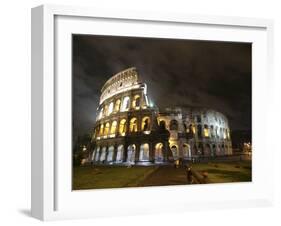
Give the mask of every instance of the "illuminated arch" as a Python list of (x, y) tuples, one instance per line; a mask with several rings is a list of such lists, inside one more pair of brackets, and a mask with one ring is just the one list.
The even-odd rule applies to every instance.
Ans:
[(184, 145), (183, 143), (183, 157), (186, 158), (191, 157), (191, 149), (189, 144), (185, 143)]
[(171, 148), (170, 146), (173, 156), (174, 159), (178, 159), (178, 146), (176, 145), (171, 145)]
[(112, 162), (113, 160), (114, 146), (111, 145), (110, 147), (109, 145), (107, 157), (107, 162)]
[(110, 123), (108, 121), (105, 126), (104, 133), (103, 135), (106, 136), (109, 134)]
[(102, 136), (103, 136), (104, 129), (104, 125), (103, 123), (100, 127), (99, 135)]
[(95, 160), (96, 162), (99, 161), (100, 153), (100, 148), (99, 146), (96, 150), (95, 156)]
[(126, 96), (127, 97), (124, 97), (122, 104), (121, 109), (122, 113), (124, 111), (128, 111), (130, 106), (130, 97)]
[(132, 103), (132, 107), (137, 110), (140, 108), (140, 95), (135, 95)]
[(103, 116), (103, 109), (102, 107), (99, 113), (98, 118), (99, 119), (101, 119)]
[(209, 137), (210, 136), (209, 132), (209, 128), (208, 125), (205, 124), (204, 127), (204, 137)]
[(119, 98), (115, 103), (114, 111), (117, 112), (121, 111), (120, 110), (121, 101)]
[(101, 151), (100, 158), (99, 160), (102, 162), (103, 161), (105, 161), (106, 155), (106, 151), (107, 147), (105, 146), (104, 146)]
[(227, 137), (227, 132), (225, 128), (223, 130), (223, 139), (226, 139)]
[(136, 145), (134, 144), (130, 145), (129, 144), (127, 151), (127, 162), (132, 163), (135, 161), (135, 155)]
[(141, 127), (142, 131), (150, 131), (150, 117), (147, 117), (147, 116), (143, 118), (142, 121), (142, 126)]
[(155, 146), (155, 161), (158, 162), (163, 162), (164, 159), (163, 154), (163, 144), (161, 143), (157, 143)]
[(117, 125), (117, 121), (113, 121), (111, 125), (110, 135), (111, 134), (115, 134), (116, 133)]
[(107, 116), (108, 109), (108, 105), (105, 105), (103, 109), (103, 117), (106, 116)]
[(230, 131), (231, 130), (227, 129), (227, 139), (230, 139)]
[(190, 130), (190, 132), (194, 135), (196, 132), (196, 128), (194, 124), (190, 124), (189, 126)]
[(107, 113), (107, 117), (108, 116), (113, 112), (113, 108), (114, 104), (112, 101), (109, 105)]
[(139, 157), (139, 161), (149, 161), (149, 144), (147, 143), (143, 144), (141, 144), (140, 149)]
[(117, 148), (116, 162), (122, 162), (123, 160), (124, 149), (124, 145), (119, 145)]
[(119, 127), (119, 131), (120, 135), (124, 136), (126, 133), (126, 119), (122, 119), (120, 122)]
[(92, 156), (91, 160), (94, 161), (96, 161), (96, 158), (99, 152), (100, 147), (99, 146), (95, 148), (93, 153)]
[(130, 132), (137, 132), (137, 120), (135, 117), (131, 119), (130, 122)]

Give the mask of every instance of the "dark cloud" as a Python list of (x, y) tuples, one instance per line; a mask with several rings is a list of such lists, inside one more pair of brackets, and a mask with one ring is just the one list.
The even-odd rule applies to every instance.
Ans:
[(208, 41), (182, 40), (143, 38), (136, 38), (104, 36), (73, 35), (73, 119), (74, 136), (89, 132), (94, 123), (101, 88), (108, 78), (120, 71), (133, 66), (137, 68), (142, 80), (148, 84), (148, 94), (159, 107), (174, 106), (201, 106), (215, 109), (225, 114), (230, 119), (230, 125), (233, 130), (251, 130), (251, 44), (247, 43), (218, 42)]

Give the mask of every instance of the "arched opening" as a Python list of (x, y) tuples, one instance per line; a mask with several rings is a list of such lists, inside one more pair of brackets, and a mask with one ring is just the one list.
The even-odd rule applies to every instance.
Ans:
[(223, 139), (226, 139), (227, 135), (226, 129), (224, 127), (223, 132)]
[(198, 144), (197, 154), (199, 155), (203, 155), (204, 154), (203, 147), (201, 143)]
[(97, 149), (95, 155), (95, 161), (98, 162), (99, 161), (100, 153), (100, 147), (97, 147)]
[(158, 162), (163, 162), (164, 159), (163, 154), (163, 144), (161, 143), (157, 143), (155, 146), (155, 161)]
[(186, 143), (184, 144), (183, 145), (183, 156), (184, 158), (188, 158), (191, 157), (191, 152), (190, 145)]
[(209, 130), (208, 125), (205, 124), (204, 127), (204, 137), (209, 137)]
[(136, 109), (137, 111), (140, 107), (140, 96), (139, 95), (135, 95), (132, 103), (132, 107)]
[(135, 159), (135, 155), (136, 145), (134, 144), (130, 145), (129, 144), (127, 151), (127, 162), (130, 163), (134, 163)]
[(119, 112), (121, 103), (121, 101), (119, 98), (115, 103), (114, 111), (117, 112)]
[(139, 161), (149, 161), (149, 144), (145, 143), (146, 144), (141, 144), (140, 149), (139, 157)]
[(108, 109), (108, 105), (105, 105), (103, 111), (103, 115), (104, 117), (107, 116)]
[(114, 105), (112, 101), (109, 105), (108, 110), (107, 116), (108, 115), (109, 116), (113, 111), (113, 105)]
[(110, 124), (108, 121), (105, 126), (104, 132), (104, 136), (107, 136), (109, 133)]
[(229, 141), (230, 137), (230, 130), (228, 128), (227, 133), (227, 138)]
[(102, 107), (99, 113), (98, 119), (101, 119), (103, 115), (103, 109)]
[(137, 132), (137, 120), (135, 117), (131, 119), (130, 122), (130, 132)]
[(219, 139), (219, 130), (217, 126), (216, 125), (215, 131), (217, 139), (218, 137)]
[(194, 135), (195, 135), (196, 132), (195, 125), (191, 124), (189, 126), (191, 134)]
[(117, 121), (113, 121), (111, 127), (110, 133), (113, 134), (117, 133), (116, 132), (117, 126)]
[(171, 149), (173, 156), (174, 159), (178, 159), (178, 149), (176, 145), (172, 145), (171, 148)]
[(91, 161), (95, 161), (96, 157), (96, 156), (98, 153), (100, 148), (98, 147), (96, 147), (93, 152), (92, 154)]
[(104, 126), (104, 125), (103, 123), (100, 127), (99, 135), (102, 136), (103, 136)]
[(120, 121), (119, 128), (119, 132), (121, 136), (124, 136), (126, 133), (126, 121), (127, 120), (123, 119)]
[(162, 119), (159, 123), (159, 126), (161, 130), (166, 130), (166, 122), (163, 120)]
[(122, 113), (124, 111), (128, 111), (130, 106), (130, 99), (127, 95), (127, 97), (124, 97), (121, 109)]
[(107, 160), (107, 162), (112, 162), (113, 160), (114, 146), (110, 146), (108, 149)]
[(150, 118), (148, 117), (144, 117), (142, 120), (142, 131), (150, 131)]
[(178, 130), (178, 124), (177, 120), (172, 120), (171, 119), (170, 124), (169, 128), (170, 126), (170, 130)]
[(106, 155), (106, 151), (107, 147), (103, 147), (101, 151), (100, 159), (100, 163), (101, 162), (105, 161)]
[(211, 153), (211, 149), (210, 144), (206, 144), (205, 146), (204, 155), (209, 156), (210, 156)]
[(116, 162), (122, 162), (123, 160), (124, 149), (124, 145), (119, 145), (117, 149)]

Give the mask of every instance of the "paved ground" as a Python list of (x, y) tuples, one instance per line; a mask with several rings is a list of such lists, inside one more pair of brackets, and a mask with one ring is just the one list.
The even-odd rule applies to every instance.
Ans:
[[(187, 184), (187, 180), (184, 168), (179, 168), (177, 169), (170, 165), (166, 165), (160, 167), (146, 178), (146, 179), (139, 184), (139, 186), (155, 186), (174, 185), (182, 185)], [(193, 182), (196, 183), (196, 181)]]

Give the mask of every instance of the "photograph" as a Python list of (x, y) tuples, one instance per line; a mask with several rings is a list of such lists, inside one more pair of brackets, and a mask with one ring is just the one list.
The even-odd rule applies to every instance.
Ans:
[(231, 183), (252, 182), (252, 151), (252, 42), (236, 42), (146, 37), (138, 37), (72, 34), (72, 151), (72, 177), (72, 190), (119, 188), (184, 185), (188, 187), (200, 184)]

